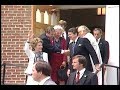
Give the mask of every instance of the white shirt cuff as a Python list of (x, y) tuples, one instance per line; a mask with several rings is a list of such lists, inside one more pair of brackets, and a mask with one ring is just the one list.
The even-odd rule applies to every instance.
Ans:
[(61, 54), (65, 53), (64, 52), (64, 50), (61, 50)]

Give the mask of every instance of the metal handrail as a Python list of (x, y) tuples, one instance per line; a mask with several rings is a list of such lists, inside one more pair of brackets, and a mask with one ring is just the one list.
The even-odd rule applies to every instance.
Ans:
[[(119, 86), (119, 71), (120, 67), (119, 67), (112, 65), (105, 64), (101, 64), (100, 67), (101, 69), (102, 67), (102, 85), (104, 85), (104, 75), (103, 70), (104, 72), (104, 66), (110, 67), (117, 68), (117, 81), (118, 79), (117, 83)], [(3, 65), (3, 78), (2, 83), (4, 86), (5, 75), (6, 65), (10, 66), (14, 66), (18, 67), (27, 68), (25, 66), (21, 65), (9, 64), (3, 63), (2, 65), (1, 63), (1, 68)], [(94, 72), (96, 73), (100, 72), (98, 71)]]
[(14, 64), (12, 64), (4, 63), (8, 66), (14, 66), (24, 68), (26, 68), (26, 66), (20, 65), (16, 64), (18, 65)]
[(5, 74), (6, 63), (4, 63), (0, 66), (2, 67), (3, 65), (3, 76), (2, 83), (4, 86)]
[(26, 67), (22, 65), (18, 65), (12, 64), (5, 63), (1, 64), (1, 67), (3, 67), (3, 74), (2, 85), (4, 85), (5, 77), (5, 72), (6, 74), (5, 70), (6, 72), (6, 66), (14, 66), (23, 68), (27, 68)]
[(112, 67), (120, 69), (120, 67), (112, 65), (104, 64), (105, 66)]
[(119, 85), (119, 71), (120, 67), (112, 65), (107, 64), (103, 64), (101, 65), (102, 71), (102, 85), (104, 85), (104, 66), (110, 67), (117, 68), (117, 85)]

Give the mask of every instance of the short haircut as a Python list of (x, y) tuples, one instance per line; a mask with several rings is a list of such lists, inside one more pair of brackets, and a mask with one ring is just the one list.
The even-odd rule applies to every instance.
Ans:
[(45, 61), (39, 60), (41, 61), (37, 61), (35, 64), (35, 68), (37, 72), (43, 72), (41, 73), (47, 76), (50, 76), (51, 74), (51, 70), (52, 70), (50, 65), (48, 65), (50, 64)]
[(96, 28), (92, 31), (94, 32), (95, 31), (99, 31), (102, 35), (102, 29), (98, 28)]
[(73, 27), (69, 29), (68, 32), (72, 32), (73, 34), (77, 34), (78, 36), (78, 32), (76, 28), (74, 27)]
[(87, 62), (86, 58), (82, 55), (77, 55), (73, 57), (72, 60), (74, 59), (78, 59), (79, 63), (79, 64), (83, 64), (83, 67), (86, 67), (87, 63)]
[(49, 33), (54, 30), (53, 26), (48, 26), (45, 30), (46, 33)]

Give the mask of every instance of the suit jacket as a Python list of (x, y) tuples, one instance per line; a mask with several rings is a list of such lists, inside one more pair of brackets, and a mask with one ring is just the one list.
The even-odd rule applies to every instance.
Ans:
[(57, 85), (54, 81), (53, 82), (51, 78), (47, 80), (46, 80), (43, 85)]
[(99, 44), (99, 46), (102, 59), (102, 62), (106, 64), (108, 63), (109, 57), (109, 44), (106, 40), (102, 39), (100, 39), (98, 46)]
[(52, 52), (61, 52), (60, 48), (53, 46), (51, 44), (49, 37), (46, 36), (46, 34), (42, 34), (40, 37), (43, 41), (43, 52), (49, 53)]
[[(78, 39), (75, 45), (74, 49), (74, 53), (72, 56), (73, 51), (72, 53), (72, 44), (71, 42), (69, 46), (70, 52), (70, 56), (71, 58), (76, 55), (81, 55), (85, 56), (87, 60), (87, 64), (86, 69), (90, 71), (93, 71), (92, 64), (91, 63), (89, 54), (90, 54), (93, 60), (94, 65), (95, 64), (99, 64), (99, 61), (96, 53), (94, 49), (90, 43), (90, 41), (86, 38), (78, 38)], [(72, 71), (72, 60), (70, 60), (69, 67)]]
[(86, 70), (85, 71), (83, 75), (76, 84), (76, 81), (75, 83), (76, 71), (71, 73), (69, 77), (68, 78), (66, 85), (98, 85), (98, 78), (96, 74)]

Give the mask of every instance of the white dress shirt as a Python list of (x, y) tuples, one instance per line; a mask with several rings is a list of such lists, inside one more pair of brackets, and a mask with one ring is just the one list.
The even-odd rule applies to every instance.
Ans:
[(99, 43), (101, 38), (97, 39), (99, 40), (96, 40), (99, 45)]
[[(77, 37), (74, 42), (76, 43), (78, 39), (78, 37)], [(73, 40), (71, 40), (70, 39), (69, 44), (73, 42)]]
[[(83, 76), (84, 72), (86, 69), (84, 67), (83, 69), (79, 71), (80, 75), (79, 79)], [(76, 77), (77, 79), (77, 75), (78, 69), (76, 73)]]

